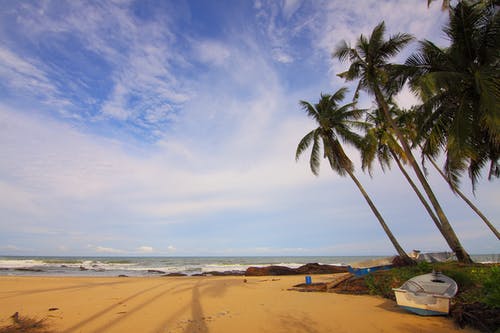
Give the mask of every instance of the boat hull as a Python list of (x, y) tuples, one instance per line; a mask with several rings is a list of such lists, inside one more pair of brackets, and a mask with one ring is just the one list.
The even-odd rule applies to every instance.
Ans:
[(376, 266), (361, 268), (354, 268), (349, 265), (350, 266), (347, 266), (349, 273), (350, 273), (358, 277), (364, 276), (377, 271), (388, 270), (394, 267), (393, 266), (392, 264), (390, 265), (384, 265)]
[(398, 289), (393, 290), (395, 293), (397, 304), (403, 308), (419, 315), (425, 316), (448, 315), (449, 311), (450, 303), (450, 298), (445, 296), (424, 294), (415, 293), (404, 290)]

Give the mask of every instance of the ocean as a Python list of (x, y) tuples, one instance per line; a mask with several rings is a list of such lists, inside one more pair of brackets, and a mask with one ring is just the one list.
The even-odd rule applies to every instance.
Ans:
[[(0, 275), (7, 276), (115, 276), (122, 275), (144, 277), (175, 273), (180, 273), (190, 275), (212, 272), (244, 271), (251, 266), (262, 267), (272, 265), (286, 266), (292, 268), (296, 268), (308, 263), (315, 263), (335, 265), (348, 265), (353, 263), (367, 260), (384, 258), (384, 256), (300, 256), (228, 257), (93, 257), (17, 256), (0, 256)], [(489, 255), (473, 255), (472, 258), (477, 262), (500, 262), (500, 254), (493, 254)]]

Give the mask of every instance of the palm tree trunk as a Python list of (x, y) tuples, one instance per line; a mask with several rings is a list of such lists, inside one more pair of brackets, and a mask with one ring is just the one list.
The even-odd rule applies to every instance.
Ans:
[[(457, 188), (452, 188), (452, 190), (462, 198), (470, 207), (485, 223), (491, 230), (500, 241), (500, 234), (496, 228), (468, 198)], [(434, 167), (449, 185), (451, 186), (446, 176), (432, 158), (428, 158), (431, 163)]]
[(420, 191), (406, 171), (401, 163), (401, 162), (398, 157), (394, 152), (395, 151), (391, 150), (390, 151), (400, 170), (412, 188), (423, 205), (433, 221), (438, 229), (443, 234), (440, 221), (439, 220), (430, 206)]
[(457, 257), (458, 261), (465, 263), (473, 263), (469, 255), (461, 244), (446, 216), (417, 162), (416, 161), (406, 140), (389, 113), (389, 108), (377, 83), (374, 83), (373, 88), (378, 105), (383, 111), (386, 119), (389, 125), (394, 131), (404, 150), (409, 162), (422, 186), (434, 209), (441, 223), (441, 231), (446, 241)]
[(346, 171), (357, 186), (360, 191), (378, 220), (386, 234), (395, 248), (398, 254), (403, 261), (408, 264), (414, 264), (414, 262), (407, 254), (399, 244), (394, 236), (385, 222), (383, 218), (371, 200), (361, 184), (358, 180), (354, 175), (353, 172), (346, 168)]

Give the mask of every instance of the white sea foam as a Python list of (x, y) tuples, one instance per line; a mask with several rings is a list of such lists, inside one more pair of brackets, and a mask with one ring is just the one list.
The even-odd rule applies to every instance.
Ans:
[(0, 267), (3, 268), (15, 269), (18, 268), (29, 268), (39, 266), (43, 266), (43, 261), (39, 260), (22, 260), (18, 259), (20, 260), (0, 260)]

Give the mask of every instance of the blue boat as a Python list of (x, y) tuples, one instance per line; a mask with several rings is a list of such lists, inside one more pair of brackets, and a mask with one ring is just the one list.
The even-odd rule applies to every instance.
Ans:
[(348, 270), (348, 272), (358, 277), (364, 276), (373, 272), (378, 271), (388, 270), (392, 268), (394, 266), (392, 265), (384, 265), (376, 266), (361, 268), (353, 268), (351, 265), (347, 266)]

